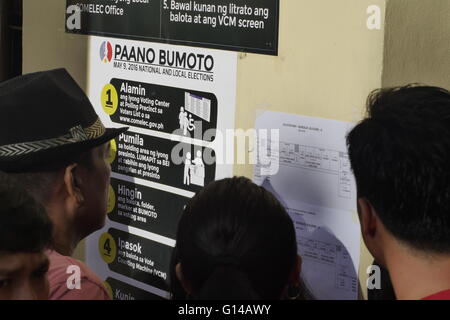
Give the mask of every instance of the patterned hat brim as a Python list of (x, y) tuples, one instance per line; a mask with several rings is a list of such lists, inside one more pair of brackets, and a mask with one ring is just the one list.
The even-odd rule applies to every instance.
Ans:
[(70, 142), (66, 141), (61, 144), (40, 149), (37, 148), (33, 151), (20, 154), (0, 155), (0, 171), (9, 172), (15, 172), (38, 171), (52, 166), (52, 164), (56, 164), (62, 160), (66, 161), (72, 157), (74, 159), (83, 152), (103, 144), (113, 139), (122, 133), (127, 131), (129, 127), (124, 127), (120, 128), (105, 128), (98, 137), (85, 137), (79, 141)]

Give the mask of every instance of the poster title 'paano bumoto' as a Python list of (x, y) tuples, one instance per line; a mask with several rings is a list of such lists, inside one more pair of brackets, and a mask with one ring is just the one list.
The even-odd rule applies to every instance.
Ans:
[(160, 49), (157, 53), (153, 48), (147, 47), (131, 46), (115, 44), (114, 51), (114, 59), (118, 61), (132, 62), (170, 67), (190, 70), (205, 71), (211, 72), (214, 68), (214, 58), (210, 55), (205, 55), (200, 53), (186, 52), (182, 52), (174, 50), (164, 50)]

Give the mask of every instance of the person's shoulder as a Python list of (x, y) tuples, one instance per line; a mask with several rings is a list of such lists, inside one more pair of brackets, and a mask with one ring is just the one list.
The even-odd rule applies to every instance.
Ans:
[(97, 275), (86, 265), (83, 262), (69, 256), (63, 255), (53, 250), (47, 252), (48, 257), (50, 262), (49, 273), (50, 274), (54, 272), (59, 273), (63, 272), (64, 274), (73, 273), (73, 266), (78, 267), (81, 272), (81, 277), (91, 278), (97, 281), (97, 282), (101, 282)]
[[(82, 262), (71, 257), (62, 255), (55, 251), (48, 251), (47, 254), (50, 261), (50, 265), (48, 273), (48, 277), (50, 289), (50, 299), (108, 299), (108, 294), (100, 278), (87, 266)], [(70, 289), (68, 285), (68, 281), (75, 273), (79, 269), (79, 288)]]

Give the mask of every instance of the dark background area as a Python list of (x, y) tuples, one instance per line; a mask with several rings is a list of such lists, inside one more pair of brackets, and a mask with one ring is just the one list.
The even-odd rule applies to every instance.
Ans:
[(0, 81), (3, 81), (18, 75), (22, 74), (22, 19), (23, 13), (22, 0), (0, 0)]

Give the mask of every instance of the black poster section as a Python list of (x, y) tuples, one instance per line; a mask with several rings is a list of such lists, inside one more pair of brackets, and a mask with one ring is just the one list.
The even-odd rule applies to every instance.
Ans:
[(116, 247), (115, 258), (108, 264), (108, 268), (113, 271), (152, 286), (165, 290), (169, 290), (170, 264), (171, 256), (173, 248), (157, 242), (115, 229), (110, 228), (108, 232), (112, 237), (114, 244), (107, 240), (102, 243), (102, 237), (99, 244), (101, 252), (107, 250), (110, 255), (111, 245)]
[(182, 196), (137, 184), (112, 178), (111, 184), (115, 197), (115, 202), (114, 207), (108, 215), (110, 220), (134, 227), (170, 238), (175, 240), (177, 226), (185, 205), (189, 199)]
[(110, 83), (112, 84), (117, 92), (118, 100), (118, 107), (116, 112), (110, 116), (112, 122), (153, 130), (159, 131), (171, 134), (175, 132), (181, 136), (192, 137), (201, 140), (210, 140), (215, 136), (215, 132), (205, 135), (204, 133), (209, 130), (211, 131), (217, 129), (217, 99), (214, 94), (183, 89), (118, 79), (112, 79)]
[(155, 182), (193, 192), (197, 192), (205, 185), (214, 180), (215, 174), (215, 154), (212, 149), (146, 135), (135, 133), (129, 131), (116, 138), (117, 152), (117, 157), (111, 165), (112, 171), (120, 174)]
[[(91, 0), (67, 0), (67, 7), (74, 5), (79, 5), (81, 12), (81, 29), (65, 27), (67, 32), (87, 34), (178, 44), (237, 51), (251, 52), (264, 54), (277, 55), (278, 49), (279, 0), (198, 0), (194, 1), (184, 0), (147, 0), (131, 1)], [(67, 9), (66, 19), (71, 19), (73, 11)]]
[(123, 282), (110, 277), (106, 279), (107, 286), (108, 284), (111, 289), (112, 299), (115, 300), (165, 300), (158, 296), (151, 293), (135, 287)]

